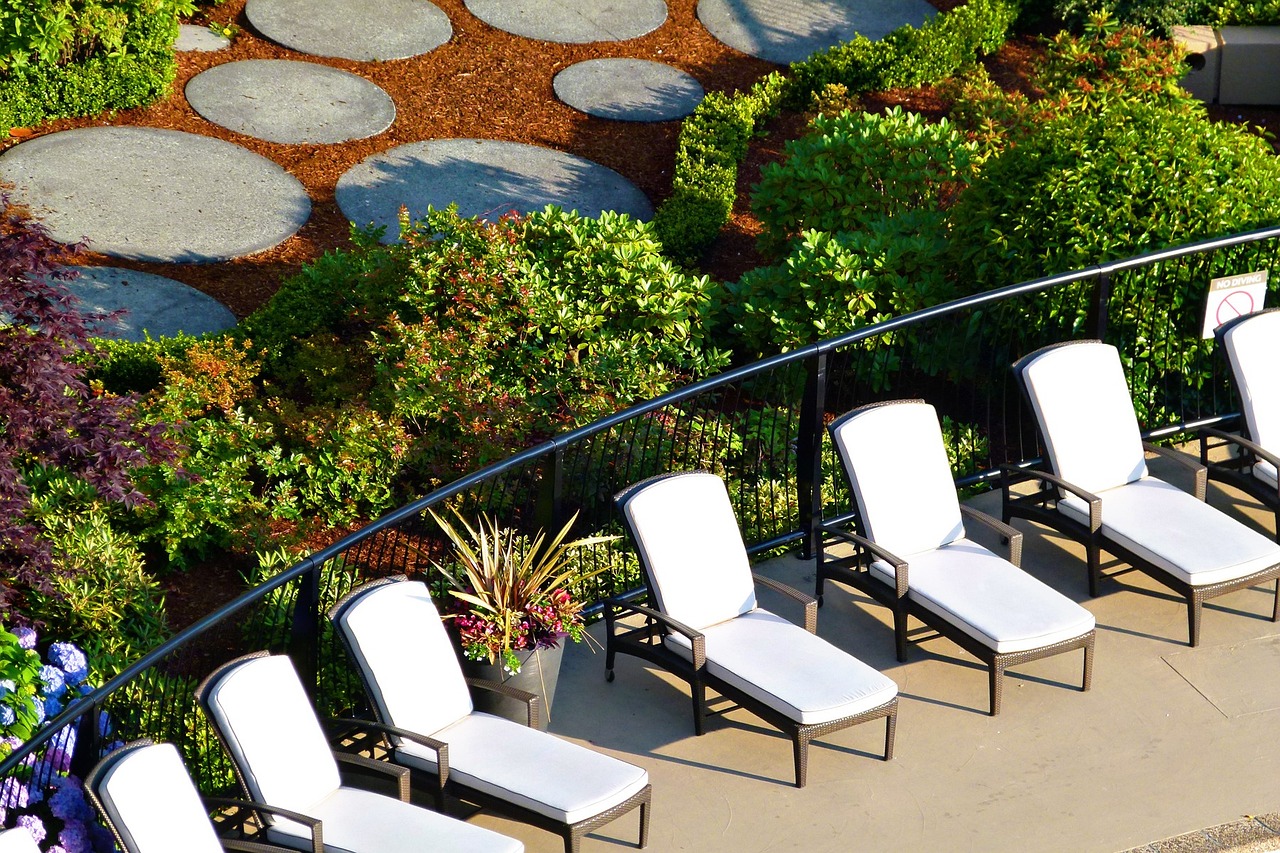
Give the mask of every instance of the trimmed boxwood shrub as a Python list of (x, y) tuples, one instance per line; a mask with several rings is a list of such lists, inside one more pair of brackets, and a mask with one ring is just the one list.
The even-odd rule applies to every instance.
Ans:
[(58, 117), (89, 115), (150, 104), (167, 94), (177, 71), (173, 50), (180, 14), (189, 14), (195, 7), (187, 0), (119, 0), (109, 3), (91, 2), (73, 12), (71, 4), (52, 4), (47, 0), (0, 0), (0, 130), (33, 125)]

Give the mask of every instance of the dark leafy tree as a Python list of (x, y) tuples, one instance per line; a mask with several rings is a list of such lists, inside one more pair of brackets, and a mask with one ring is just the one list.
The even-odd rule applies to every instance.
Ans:
[(132, 417), (134, 399), (97, 393), (85, 379), (86, 369), (76, 358), (91, 347), (89, 325), (100, 318), (75, 311), (75, 300), (61, 283), (76, 275), (64, 266), (82, 247), (57, 244), (43, 225), (15, 206), (8, 194), (0, 191), (0, 360), (0, 621), (10, 622), (26, 588), (52, 594), (49, 578), (63, 569), (54, 563), (51, 549), (32, 510), (33, 482), (52, 473), (83, 483), (104, 502), (130, 508), (147, 503), (147, 499), (135, 486), (132, 474), (139, 466), (171, 456), (159, 428), (137, 426)]

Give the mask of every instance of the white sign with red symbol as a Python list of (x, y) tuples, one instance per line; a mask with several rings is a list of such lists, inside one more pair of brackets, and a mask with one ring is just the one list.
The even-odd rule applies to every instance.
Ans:
[(1269, 272), (1264, 270), (1225, 277), (1212, 279), (1210, 283), (1202, 333), (1203, 338), (1212, 338), (1217, 327), (1233, 319), (1263, 309)]

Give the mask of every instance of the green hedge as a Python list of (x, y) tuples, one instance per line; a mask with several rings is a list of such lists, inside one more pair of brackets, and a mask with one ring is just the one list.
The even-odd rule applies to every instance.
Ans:
[[(64, 50), (60, 56), (48, 61), (36, 52), (29, 57), (15, 52), (0, 58), (4, 70), (0, 72), (0, 133), (14, 127), (32, 126), (59, 117), (93, 115), (107, 111), (149, 105), (167, 94), (177, 71), (172, 44), (177, 34), (179, 12), (187, 6), (180, 0), (151, 0), (139, 4), (123, 3), (131, 16), (125, 25), (119, 46), (97, 44), (91, 54), (81, 57), (80, 51)], [(9, 22), (0, 17), (0, 27)]]
[(653, 223), (668, 255), (687, 261), (696, 260), (712, 242), (731, 214), (735, 198), (738, 167), (756, 130), (784, 106), (803, 107), (811, 96), (831, 84), (844, 85), (850, 94), (904, 86), (916, 86), (941, 80), (981, 55), (996, 51), (1003, 43), (1020, 10), (1019, 0), (972, 0), (966, 5), (938, 15), (919, 29), (904, 25), (876, 43), (861, 36), (791, 66), (788, 77), (774, 72), (746, 92), (728, 96), (717, 92), (708, 96), (682, 126), (676, 157), (672, 196), (658, 209)]

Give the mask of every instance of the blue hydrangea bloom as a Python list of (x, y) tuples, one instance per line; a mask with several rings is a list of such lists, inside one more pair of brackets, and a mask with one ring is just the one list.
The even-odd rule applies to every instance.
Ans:
[(15, 711), (10, 706), (6, 705), (0, 704), (0, 727), (7, 727), (14, 724), (16, 717)]
[(18, 809), (25, 808), (29, 802), (29, 791), (25, 784), (13, 777), (8, 777), (0, 782), (0, 802), (7, 808), (14, 808)]
[(45, 698), (44, 705), (45, 717), (50, 718), (55, 717), (62, 711), (64, 707), (62, 703), (57, 697), (50, 696)]
[(44, 703), (38, 701), (34, 703), (34, 709), (36, 717), (37, 725), (42, 725), (46, 719)]
[(20, 647), (29, 650), (34, 649), (38, 640), (38, 635), (33, 629), (24, 626), (13, 629), (12, 633), (17, 637)]
[[(92, 819), (92, 811), (85, 798), (83, 791), (77, 784), (63, 784), (49, 799), (50, 812), (56, 817), (65, 821), (87, 821)], [(65, 836), (63, 842), (66, 847)]]
[(79, 821), (69, 821), (60, 832), (59, 837), (60, 844), (69, 853), (93, 853), (89, 834), (83, 822)]
[(17, 818), (17, 825), (26, 828), (38, 845), (47, 837), (47, 830), (40, 818), (35, 815), (23, 815)]
[(52, 644), (47, 655), (49, 662), (63, 671), (66, 683), (73, 686), (83, 681), (88, 676), (88, 667), (87, 660), (83, 652), (72, 643), (62, 642)]
[(46, 664), (39, 670), (39, 676), (44, 687), (43, 693), (48, 697), (59, 698), (66, 692), (66, 684), (62, 670), (50, 664)]
[(0, 680), (0, 697), (7, 695), (15, 690), (16, 686), (13, 680), (9, 679)]

